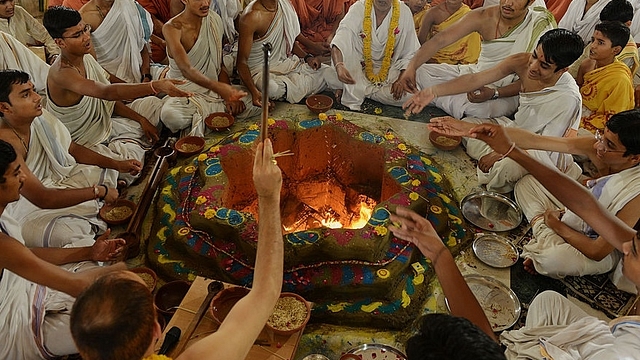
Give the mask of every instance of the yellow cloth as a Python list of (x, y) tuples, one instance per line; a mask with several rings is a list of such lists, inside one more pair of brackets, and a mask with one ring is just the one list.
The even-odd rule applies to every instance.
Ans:
[[(439, 50), (431, 59), (438, 63), (445, 63), (454, 65), (461, 64), (472, 64), (476, 63), (480, 54), (481, 46), (481, 37), (476, 31)], [(429, 39), (455, 23), (471, 10), (467, 5), (463, 4), (458, 10), (447, 19), (441, 23), (433, 26), (428, 37)]]
[(429, 10), (431, 6), (429, 4), (425, 4), (424, 8), (420, 11), (417, 13), (413, 14), (414, 25), (416, 33), (419, 33), (420, 27), (425, 14)]
[(628, 66), (616, 59), (613, 63), (603, 67), (595, 69), (584, 74), (584, 82), (580, 90), (584, 107), (591, 113), (582, 117), (580, 127), (595, 133), (596, 129), (603, 130), (605, 124), (611, 116), (617, 113), (634, 108), (634, 89), (632, 84), (631, 73)]
[(144, 360), (172, 360), (172, 359), (164, 355), (153, 354), (148, 356), (144, 358), (142, 359)]

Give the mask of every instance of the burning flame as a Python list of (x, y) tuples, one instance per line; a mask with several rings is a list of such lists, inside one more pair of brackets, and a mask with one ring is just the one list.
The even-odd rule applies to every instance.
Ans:
[(365, 226), (372, 215), (375, 204), (368, 204), (365, 200), (359, 203), (358, 215), (354, 215), (351, 219), (346, 219), (345, 224), (334, 218), (329, 212), (321, 221), (322, 226), (330, 228), (340, 228), (355, 229), (359, 229)]
[[(324, 227), (335, 229), (337, 228), (356, 229), (363, 228), (371, 217), (376, 205), (375, 201), (361, 194), (359, 203), (356, 204), (353, 211), (351, 211), (351, 216), (339, 216), (336, 211), (329, 206), (324, 207), (321, 211), (314, 211), (312, 215), (308, 215), (314, 219), (311, 223), (303, 221), (293, 224), (289, 226), (285, 225), (283, 230), (287, 233), (307, 230), (311, 228)], [(309, 225), (310, 223), (315, 225)]]

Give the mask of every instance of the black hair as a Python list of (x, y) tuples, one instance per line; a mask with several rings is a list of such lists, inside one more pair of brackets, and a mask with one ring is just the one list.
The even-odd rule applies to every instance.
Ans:
[(632, 4), (626, 0), (611, 0), (601, 11), (599, 17), (600, 21), (618, 21), (624, 24), (629, 21), (632, 21), (634, 13), (634, 9)]
[(606, 126), (611, 132), (617, 135), (621, 143), (626, 149), (624, 156), (640, 154), (640, 109), (632, 109), (615, 114), (607, 121)]
[(625, 47), (629, 40), (630, 32), (630, 28), (618, 21), (603, 21), (595, 26), (595, 30), (600, 32), (607, 38), (611, 41), (612, 47), (619, 46), (621, 47), (621, 49)]
[(73, 339), (82, 357), (88, 360), (131, 359), (142, 359), (153, 339), (153, 334), (156, 318), (152, 294), (145, 285), (126, 276), (126, 271), (108, 273), (97, 280), (78, 296), (73, 306), (70, 319), (70, 326)]
[[(11, 104), (9, 100), (9, 95), (12, 90), (12, 85), (19, 84), (19, 85), (27, 83), (30, 79), (29, 74), (20, 70), (9, 69), (5, 70), (0, 70), (0, 102), (5, 102)], [(5, 115), (1, 112), (0, 113), (0, 117)]]
[(4, 176), (10, 165), (12, 163), (17, 159), (17, 155), (12, 145), (5, 141), (0, 139), (0, 184), (5, 183), (6, 180)]
[(567, 67), (576, 61), (582, 54), (585, 46), (581, 37), (575, 33), (566, 29), (558, 28), (550, 30), (543, 34), (537, 44), (542, 47), (546, 61), (554, 63), (557, 67), (556, 72)]
[(43, 24), (52, 38), (62, 38), (65, 31), (69, 28), (78, 25), (82, 19), (80, 14), (78, 11), (68, 7), (62, 6), (55, 6), (50, 8), (44, 13), (43, 20)]
[(502, 360), (506, 359), (501, 347), (485, 333), (467, 319), (446, 314), (427, 314), (420, 319), (420, 331), (407, 340), (406, 350), (408, 360), (440, 360), (444, 359), (451, 360)]

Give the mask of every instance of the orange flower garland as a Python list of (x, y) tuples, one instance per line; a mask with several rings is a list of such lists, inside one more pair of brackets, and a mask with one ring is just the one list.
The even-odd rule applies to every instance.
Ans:
[(397, 28), (399, 21), (400, 11), (399, 0), (393, 0), (391, 22), (389, 26), (387, 39), (381, 69), (376, 75), (373, 70), (372, 48), (371, 47), (373, 27), (372, 26), (371, 13), (373, 6), (373, 0), (366, 0), (365, 5), (365, 11), (363, 23), (363, 30), (364, 34), (363, 45), (363, 53), (365, 66), (365, 74), (369, 81), (377, 85), (382, 84), (387, 78), (391, 63), (391, 59), (394, 48), (396, 34), (398, 33)]

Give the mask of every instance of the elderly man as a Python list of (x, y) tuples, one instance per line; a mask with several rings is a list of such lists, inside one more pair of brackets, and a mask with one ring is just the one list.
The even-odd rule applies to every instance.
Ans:
[(15, 0), (2, 0), (0, 3), (0, 31), (13, 35), (15, 38), (26, 46), (45, 46), (45, 57), (48, 64), (52, 63), (60, 53), (60, 49), (41, 23), (37, 20), (22, 7), (15, 5)]
[(332, 43), (332, 60), (339, 79), (342, 83), (343, 90), (338, 89), (342, 104), (353, 110), (359, 110), (366, 97), (386, 104), (399, 106), (406, 100), (401, 85), (396, 81), (407, 65), (412, 55), (419, 48), (411, 11), (405, 3), (398, 0), (360, 0), (351, 6), (349, 11), (340, 24)]
[[(461, 75), (479, 72), (491, 68), (510, 55), (523, 52), (531, 52), (542, 34), (556, 26), (553, 16), (544, 8), (530, 7), (534, 0), (502, 0), (499, 6), (477, 9), (467, 14), (464, 19), (451, 26), (424, 43), (414, 56), (399, 80), (405, 91), (416, 92), (416, 75), (419, 88), (424, 88), (454, 79)], [(463, 94), (439, 97), (434, 100), (434, 104), (452, 116), (459, 119), (465, 116), (484, 118), (512, 115), (517, 110), (519, 86), (510, 84), (515, 80), (515, 75), (509, 75), (486, 86)], [(433, 64), (423, 64), (432, 58), (438, 50), (475, 31), (479, 33), (483, 39), (480, 55), (477, 64), (465, 65)]]

